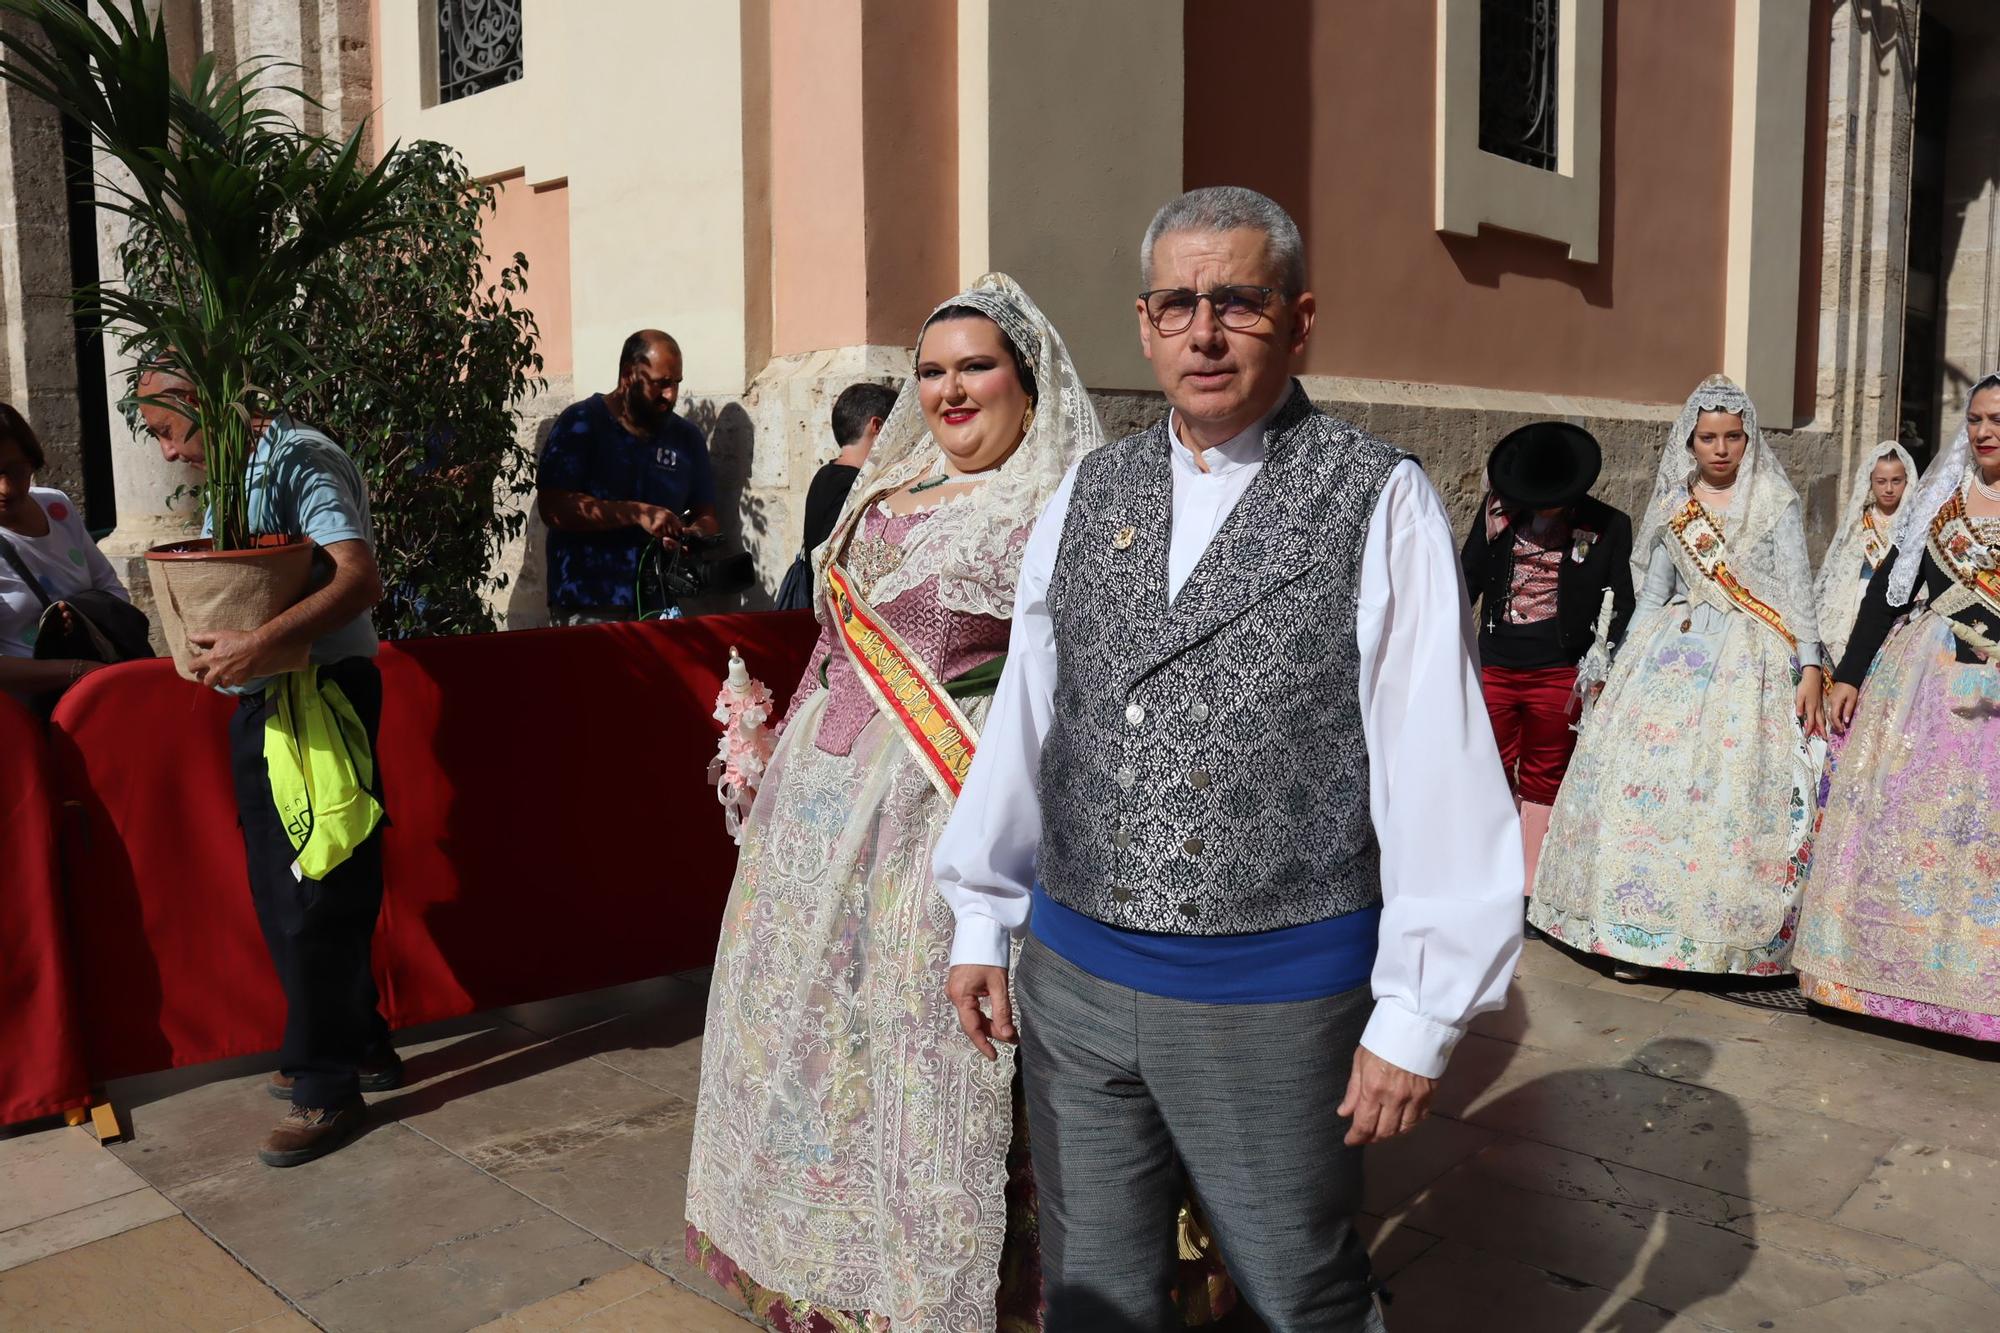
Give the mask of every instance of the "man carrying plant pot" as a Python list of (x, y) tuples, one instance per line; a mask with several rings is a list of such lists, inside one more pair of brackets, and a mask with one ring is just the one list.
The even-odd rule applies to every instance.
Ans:
[(687, 529), (709, 538), (720, 532), (709, 455), (700, 427), (675, 412), (683, 373), (681, 349), (669, 334), (651, 329), (632, 333), (621, 347), (616, 388), (573, 403), (554, 423), (538, 465), (538, 509), (548, 528), (548, 601), (551, 623), (560, 626), (634, 620), (639, 611), (637, 589), (643, 553), (655, 542), (673, 548)]
[[(340, 863), (316, 880), (293, 869), (300, 857), (278, 808), (266, 759), (266, 722), (280, 706), (281, 688), (265, 688), (306, 649), (323, 691), (335, 686), (365, 730), (371, 779), (382, 699), (371, 610), (382, 595), (366, 486), (350, 457), (326, 435), (282, 417), (264, 422), (246, 468), (244, 501), (250, 531), (309, 537), (316, 545), (312, 591), (255, 630), (189, 634), (189, 643), (201, 652), (193, 671), (202, 683), (240, 697), (230, 728), (232, 764), (252, 897), (288, 1006), (278, 1073), (269, 1085), (272, 1095), (289, 1101), (291, 1108), (261, 1146), (258, 1157), (270, 1166), (297, 1166), (342, 1146), (358, 1132), (366, 1111), (360, 1093), (399, 1087), (403, 1073), (378, 1006), (369, 953), (384, 889), (379, 828), (368, 833)], [(168, 368), (145, 371), (138, 384), (139, 412), (166, 461), (205, 465), (203, 432), (169, 402), (192, 405), (188, 385)]]

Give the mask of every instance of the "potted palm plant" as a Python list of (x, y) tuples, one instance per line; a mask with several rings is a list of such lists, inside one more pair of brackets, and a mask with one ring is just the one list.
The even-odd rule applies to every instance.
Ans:
[(115, 169), (98, 173), (96, 202), (150, 235), (156, 248), (146, 283), (103, 283), (78, 295), (88, 310), (146, 365), (171, 367), (176, 390), (145, 399), (181, 414), (201, 435), (205, 470), (198, 488), (210, 535), (149, 551), (148, 566), (170, 649), (182, 675), (189, 675), (188, 632), (256, 628), (304, 594), (311, 578), (311, 544), (299, 534), (258, 531), (245, 476), (260, 436), (287, 399), (322, 375), (292, 334), (301, 307), (338, 319), (344, 294), (323, 280), (325, 256), (344, 244), (400, 225), (395, 196), (404, 184), (394, 148), (370, 169), (362, 161), (362, 128), (343, 141), (306, 132), (259, 94), (298, 92), (273, 82), (274, 61), (252, 61), (225, 73), (205, 54), (182, 81), (173, 74), (163, 20), (138, 0), (103, 0), (95, 15), (70, 0), (0, 0), (0, 10), (27, 21), (0, 30), (0, 75), (80, 123)]

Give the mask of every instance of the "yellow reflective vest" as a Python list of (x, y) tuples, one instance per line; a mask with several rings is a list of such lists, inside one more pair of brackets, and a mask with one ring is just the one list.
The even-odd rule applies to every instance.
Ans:
[(317, 666), (280, 676), (268, 685), (275, 703), (265, 720), (264, 756), (275, 805), (297, 856), (291, 868), (295, 878), (320, 880), (347, 860), (379, 824), (384, 810), (372, 794), (374, 761), (367, 733), (351, 702), (334, 682), (320, 683)]

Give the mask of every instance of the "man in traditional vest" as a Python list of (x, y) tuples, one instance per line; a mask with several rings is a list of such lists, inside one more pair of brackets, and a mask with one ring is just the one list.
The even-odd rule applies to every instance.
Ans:
[(989, 1057), (1016, 1036), (1007, 975), (1011, 937), (1023, 934), (1016, 985), (1050, 1331), (1169, 1327), (1181, 1162), (1241, 1293), (1274, 1332), (1379, 1329), (1366, 1251), (1354, 1231), (1362, 1147), (1414, 1128), (1469, 1018), (1500, 1004), (1519, 949), (1520, 831), (1481, 696), (1453, 531), (1439, 498), (1410, 455), (1318, 411), (1290, 373), (1314, 327), (1298, 228), (1276, 203), (1248, 189), (1219, 187), (1185, 193), (1159, 211), (1144, 237), (1138, 332), (1172, 412), (1161, 423), (1083, 458), (1053, 498), (1026, 549), (1005, 672), (934, 868), (957, 920), (948, 989), (970, 1040)]

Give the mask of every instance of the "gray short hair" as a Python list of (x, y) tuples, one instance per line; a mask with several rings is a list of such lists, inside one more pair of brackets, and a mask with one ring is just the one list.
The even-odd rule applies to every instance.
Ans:
[(1296, 223), (1283, 207), (1263, 194), (1241, 186), (1211, 186), (1185, 192), (1160, 208), (1145, 232), (1141, 250), (1142, 283), (1151, 288), (1154, 246), (1159, 238), (1170, 233), (1187, 232), (1210, 234), (1240, 229), (1257, 230), (1265, 235), (1270, 259), (1279, 272), (1285, 297), (1296, 297), (1307, 288), (1303, 241)]

